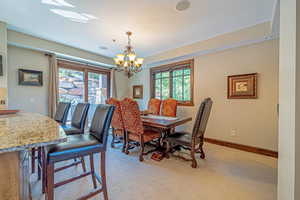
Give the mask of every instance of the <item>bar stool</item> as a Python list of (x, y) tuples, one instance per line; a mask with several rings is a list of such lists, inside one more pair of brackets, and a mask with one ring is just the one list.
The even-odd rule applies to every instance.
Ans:
[[(54, 118), (54, 120), (61, 124), (65, 124), (66, 123), (68, 114), (70, 107), (71, 104), (66, 102), (59, 102)], [(42, 179), (41, 178), (41, 149), (40, 147), (38, 148), (34, 148), (31, 150), (32, 154), (31, 163), (32, 161), (31, 165), (32, 169), (32, 173), (35, 173), (35, 163), (37, 158), (39, 162), (38, 169), (38, 180)], [(36, 151), (38, 155), (36, 157)]]
[[(78, 103), (76, 106), (72, 116), (71, 123), (72, 124), (62, 124), (61, 126), (64, 130), (66, 134), (67, 135), (84, 134), (85, 125), (90, 105), (89, 103)], [(76, 159), (75, 159), (73, 163), (66, 166), (60, 167), (62, 168), (55, 169), (55, 172), (60, 171), (67, 168), (81, 164), (84, 172), (86, 171), (85, 162), (84, 158), (82, 156), (78, 162)]]
[(89, 103), (78, 103), (76, 106), (72, 116), (71, 123), (72, 124), (62, 124), (61, 126), (64, 130), (67, 135), (79, 134), (83, 134), (84, 132), (85, 124), (87, 117), (88, 112), (90, 105)]
[[(79, 199), (87, 199), (98, 194), (103, 192), (104, 198), (106, 200), (108, 200), (107, 188), (106, 183), (105, 161), (107, 142), (109, 131), (114, 110), (114, 106), (106, 105), (98, 105), (94, 114), (90, 129), (88, 134), (76, 135), (72, 135), (68, 137), (68, 141), (64, 143), (59, 144), (48, 147), (47, 152), (47, 159), (45, 151), (42, 151), (42, 157), (44, 169), (43, 174), (48, 176), (44, 176), (46, 179), (46, 196), (48, 200), (54, 200), (54, 188), (58, 187), (76, 180), (83, 177), (90, 175), (92, 176), (92, 178), (94, 189), (97, 189), (97, 180), (102, 186), (102, 187)], [(55, 174), (54, 165), (57, 162), (64, 161), (81, 157), (89, 155), (91, 168), (91, 172), (85, 172), (78, 176), (56, 183), (54, 183), (54, 172)], [(93, 155), (96, 153), (100, 153), (101, 157), (101, 176), (98, 176), (95, 172)]]
[[(69, 135), (84, 134), (84, 130), (88, 112), (90, 104), (88, 103), (78, 103), (76, 106), (72, 116), (71, 123), (72, 124), (69, 124), (61, 123), (61, 127), (62, 127), (67, 135)], [(74, 166), (78, 166), (76, 165), (81, 164), (84, 172), (86, 172), (86, 169), (84, 157), (80, 157), (80, 160), (78, 161), (74, 158), (74, 162), (68, 165), (55, 169), (55, 172), (57, 172), (68, 168)], [(39, 165), (38, 174), (38, 180), (40, 180), (41, 176), (42, 163), (41, 159), (42, 153), (41, 154), (42, 149), (40, 147), (38, 150), (38, 161)], [(62, 113), (64, 112), (59, 109), (65, 107), (67, 107), (68, 106), (59, 105), (58, 108), (57, 113)], [(45, 191), (45, 177), (44, 176), (42, 182), (43, 194)], [(60, 116), (56, 118), (60, 119)], [(64, 119), (61, 121), (64, 122)]]

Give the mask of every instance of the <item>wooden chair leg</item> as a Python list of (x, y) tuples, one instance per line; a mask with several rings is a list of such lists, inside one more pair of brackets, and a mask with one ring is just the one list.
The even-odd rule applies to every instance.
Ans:
[(96, 179), (95, 172), (94, 163), (93, 154), (90, 154), (89, 158), (90, 156), (90, 162), (91, 172), (92, 178), (94, 189), (98, 188), (97, 187)]
[(144, 161), (143, 154), (144, 156), (144, 139), (142, 134), (140, 137), (140, 146), (141, 144), (140, 148), (140, 152), (139, 159), (141, 162)]
[(124, 140), (125, 146), (125, 154), (129, 154), (129, 137), (128, 132), (125, 131), (125, 136)]
[(50, 200), (54, 200), (54, 164), (52, 163), (48, 164), (47, 165), (47, 174), (46, 172), (47, 176), (47, 195), (46, 193), (47, 198), (45, 199)]
[(115, 144), (114, 146), (115, 142), (115, 131), (113, 127), (112, 131), (112, 135), (111, 148), (115, 148)]
[(31, 151), (32, 156), (31, 159), (31, 164), (32, 174), (35, 173), (35, 158), (36, 160), (35, 153), (35, 149), (34, 147)]
[(191, 164), (192, 168), (197, 168), (197, 162), (195, 156), (195, 148), (192, 148), (191, 151), (192, 165)]
[(123, 133), (123, 143), (122, 152), (125, 153), (126, 146), (126, 142), (127, 138), (126, 140), (125, 130)]
[(83, 172), (86, 172), (86, 167), (84, 157), (79, 158), (81, 159), (81, 161)]
[(44, 194), (46, 191), (46, 159), (45, 150), (42, 146), (41, 153), (41, 160), (42, 166), (41, 164), (42, 168), (42, 193)]
[(41, 147), (39, 147), (38, 150), (38, 180), (41, 180), (41, 176), (42, 166), (42, 159), (41, 152), (42, 154), (41, 149)]
[(101, 157), (101, 161), (100, 165), (101, 171), (102, 187), (103, 190), (104, 200), (108, 200), (108, 195), (106, 181), (106, 157), (105, 159), (106, 155), (106, 152), (102, 152), (100, 153)]
[(203, 148), (203, 146), (200, 146), (199, 149), (200, 153), (200, 157), (201, 159), (205, 159), (205, 154)]

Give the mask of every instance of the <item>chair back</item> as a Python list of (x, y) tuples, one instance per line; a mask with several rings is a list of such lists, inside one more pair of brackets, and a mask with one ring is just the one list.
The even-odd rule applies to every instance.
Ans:
[(75, 110), (72, 117), (71, 124), (73, 126), (83, 131), (82, 132), (83, 134), (84, 130), (84, 129), (87, 116), (90, 104), (88, 103), (78, 103), (76, 106)]
[(176, 117), (177, 111), (177, 100), (169, 98), (170, 99), (163, 100), (162, 103), (161, 115), (164, 116), (172, 117)]
[(194, 125), (192, 134), (194, 139), (195, 138), (197, 137), (199, 138), (203, 138), (206, 128), (207, 124), (210, 114), (212, 106), (213, 100), (212, 102), (211, 98), (206, 98), (201, 104), (198, 110), (198, 111)]
[(137, 103), (137, 102), (132, 99), (128, 98), (126, 98), (120, 102), (122, 115), (124, 121), (124, 125), (125, 131), (127, 131), (131, 133), (140, 135), (144, 133), (143, 124), (141, 119), (139, 107)]
[(160, 114), (161, 102), (161, 100), (159, 99), (153, 98), (149, 100), (148, 105), (148, 110), (151, 114), (158, 115)]
[(58, 104), (54, 118), (54, 120), (58, 122), (58, 123), (65, 124), (67, 120), (68, 114), (71, 104), (66, 102), (59, 102), (59, 104)]
[(115, 108), (111, 124), (112, 128), (116, 129), (117, 130), (124, 130), (124, 124), (121, 112), (121, 108), (120, 101), (116, 100), (118, 99), (113, 98), (109, 98), (106, 102), (108, 104), (115, 106)]
[(115, 107), (113, 105), (109, 105), (99, 104), (96, 108), (95, 113), (94, 113), (90, 128), (90, 134), (92, 135), (99, 140), (100, 143), (104, 145), (104, 146), (106, 150), (107, 141), (109, 133), (109, 128), (110, 128), (113, 115)]

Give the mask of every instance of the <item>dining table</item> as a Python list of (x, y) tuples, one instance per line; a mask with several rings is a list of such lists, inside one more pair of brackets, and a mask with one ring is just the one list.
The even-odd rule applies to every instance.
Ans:
[(161, 136), (159, 144), (156, 148), (147, 152), (146, 154), (154, 152), (156, 152), (160, 154), (160, 158), (157, 160), (161, 160), (165, 157), (165, 153), (164, 140), (168, 135), (172, 133), (172, 129), (173, 130), (178, 126), (186, 124), (188, 122), (192, 121), (192, 117), (171, 117), (158, 115), (146, 114), (147, 115), (142, 115), (141, 118), (144, 127), (145, 127), (158, 130), (161, 134)]
[(67, 136), (64, 131), (56, 121), (44, 115), (33, 113), (22, 113), (3, 115), (0, 116), (0, 200), (28, 200), (32, 199), (31, 194), (31, 174), (29, 168), (31, 153), (32, 148), (44, 147), (49, 145), (61, 143), (67, 141)]
[(143, 124), (143, 126), (151, 127), (159, 129), (161, 132), (166, 133), (173, 129), (190, 121), (192, 121), (192, 117), (171, 117), (158, 115), (154, 115), (148, 114), (150, 115), (142, 115), (141, 117)]

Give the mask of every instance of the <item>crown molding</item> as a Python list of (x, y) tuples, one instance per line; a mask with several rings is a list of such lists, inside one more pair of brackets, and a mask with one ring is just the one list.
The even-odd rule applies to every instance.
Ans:
[(231, 44), (216, 48), (208, 49), (194, 52), (190, 54), (186, 54), (181, 56), (173, 57), (175, 58), (166, 59), (158, 61), (153, 62), (145, 63), (147, 65), (143, 68), (149, 68), (160, 65), (165, 64), (172, 62), (175, 62), (187, 59), (190, 59), (194, 57), (207, 55), (209, 54), (213, 54), (224, 51), (232, 49), (256, 44), (271, 40), (277, 39), (280, 37), (276, 35), (270, 35), (258, 39), (252, 40), (241, 41), (241, 42)]

